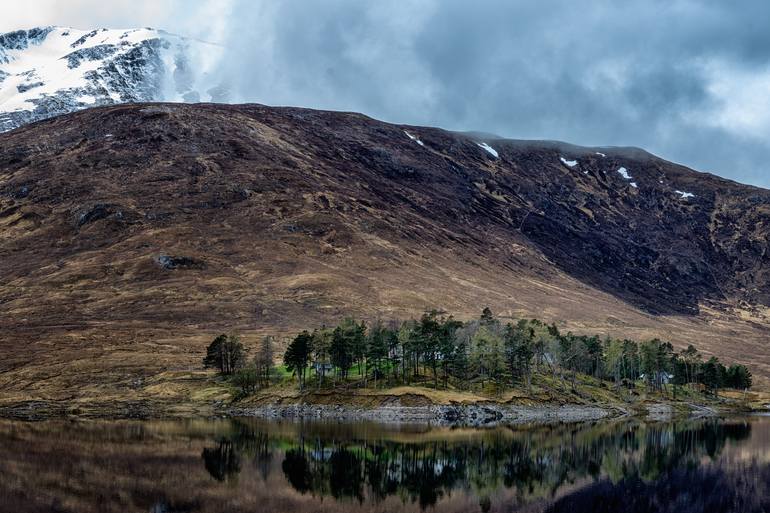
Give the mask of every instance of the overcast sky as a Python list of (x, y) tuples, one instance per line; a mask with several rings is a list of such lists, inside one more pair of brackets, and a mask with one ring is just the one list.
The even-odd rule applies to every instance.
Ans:
[(357, 111), (389, 121), (495, 133), (505, 137), (562, 140), (578, 144), (639, 146), (668, 159), (748, 183), (770, 187), (770, 1), (665, 0), (615, 1), (529, 0), (128, 0), (10, 0), (3, 3), (0, 32), (51, 23), (79, 28), (150, 26), (221, 43), (227, 48), (218, 71), (229, 86), (233, 100)]

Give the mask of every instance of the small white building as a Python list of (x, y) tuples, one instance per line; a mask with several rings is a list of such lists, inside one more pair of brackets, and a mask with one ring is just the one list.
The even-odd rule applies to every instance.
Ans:
[(314, 371), (319, 374), (328, 374), (333, 373), (334, 367), (331, 363), (327, 362), (314, 362), (313, 367)]
[[(653, 375), (653, 381), (659, 382), (663, 384), (669, 384), (673, 379), (675, 375), (668, 373), (664, 372), (660, 372), (656, 374), (658, 375)], [(647, 375), (643, 373), (639, 377), (640, 379), (645, 380)]]

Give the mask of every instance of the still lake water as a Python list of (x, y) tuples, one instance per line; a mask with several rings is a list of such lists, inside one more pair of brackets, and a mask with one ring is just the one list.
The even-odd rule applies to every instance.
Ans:
[(391, 427), (369, 424), (271, 422), (251, 419), (169, 421), (80, 422), (56, 421), (33, 423), (0, 421), (0, 510), (11, 512), (339, 512), (395, 512), (408, 511), (465, 512), (510, 511), (589, 512), (770, 512), (770, 417), (748, 417), (722, 420), (713, 419), (672, 423), (616, 422), (562, 426), (495, 427), (490, 429), (410, 427)]

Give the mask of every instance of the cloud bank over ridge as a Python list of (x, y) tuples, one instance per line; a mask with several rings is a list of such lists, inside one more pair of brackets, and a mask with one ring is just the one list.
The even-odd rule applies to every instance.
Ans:
[(770, 187), (770, 3), (749, 0), (738, 6), (711, 0), (664, 1), (652, 0), (623, 2), (596, 0), (589, 4), (559, 0), (532, 2), (437, 0), (405, 0), (397, 2), (350, 0), (287, 1), (239, 0), (113, 2), (108, 10), (94, 1), (53, 2), (33, 0), (23, 13), (11, 9), (0, 30), (39, 24), (128, 27), (149, 25), (224, 45), (204, 57), (212, 86), (224, 85), (230, 100), (356, 111), (389, 121), (489, 132), (512, 138), (557, 139), (585, 145), (634, 145), (687, 165), (749, 183)]

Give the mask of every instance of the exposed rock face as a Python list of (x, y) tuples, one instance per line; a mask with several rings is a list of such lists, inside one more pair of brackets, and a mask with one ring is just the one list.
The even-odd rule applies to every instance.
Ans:
[[(357, 114), (258, 106), (155, 104), (96, 108), (32, 124), (0, 136), (0, 330), (6, 337), (0, 349), (0, 387), (67, 387), (70, 358), (110, 383), (162, 370), (197, 366), (205, 344), (220, 331), (239, 331), (245, 339), (333, 322), (345, 315), (392, 318), (417, 315), (427, 307), (440, 307), (467, 319), (488, 305), (498, 314), (562, 321), (562, 328), (636, 338), (662, 336), (681, 346), (691, 342), (730, 361), (746, 361), (761, 379), (768, 374), (767, 321), (770, 287), (767, 232), (770, 226), (770, 192), (697, 172), (630, 148), (584, 148), (549, 142), (523, 142), (382, 123)], [(58, 368), (56, 377), (34, 382), (49, 368)], [(20, 337), (28, 342), (23, 352), (12, 342)]]
[(30, 45), (36, 45), (42, 43), (54, 27), (41, 27), (28, 30), (20, 30), (3, 34), (0, 34), (0, 63), (8, 63), (13, 59), (12, 54), (13, 51), (24, 50), (30, 47)]
[(161, 255), (157, 257), (158, 264), (163, 268), (167, 270), (184, 269), (202, 269), (206, 266), (201, 262), (197, 261), (196, 259), (184, 256), (177, 256)]
[(30, 122), (92, 106), (122, 103), (168, 100), (181, 101), (197, 101), (208, 96), (198, 88), (205, 87), (197, 80), (205, 75), (206, 69), (196, 69), (193, 63), (208, 52), (217, 51), (216, 45), (194, 41), (154, 29), (135, 29), (127, 30), (99, 29), (88, 32), (62, 27), (45, 27), (0, 34), (0, 131), (6, 131)]

